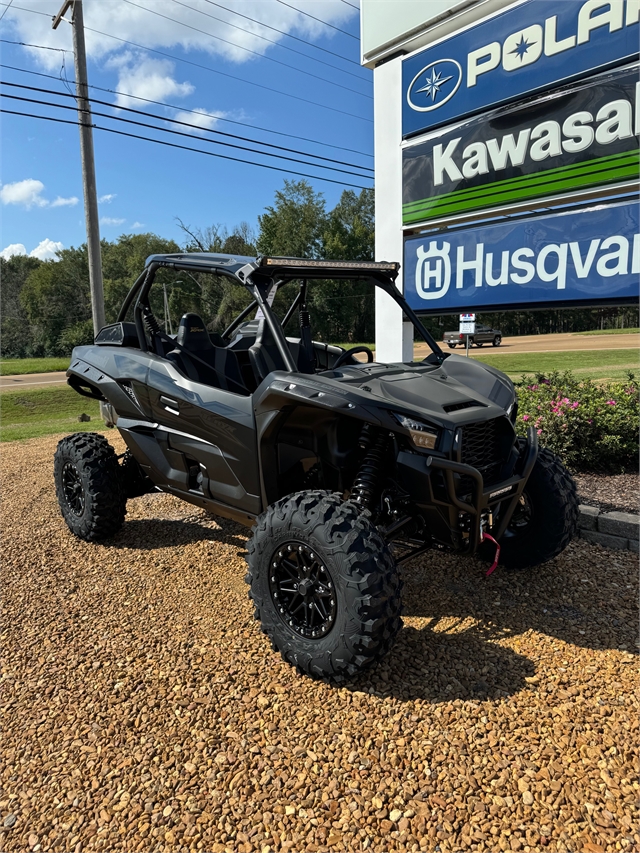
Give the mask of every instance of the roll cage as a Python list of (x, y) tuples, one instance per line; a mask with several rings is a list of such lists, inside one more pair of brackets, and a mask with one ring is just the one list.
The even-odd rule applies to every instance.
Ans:
[[(331, 279), (367, 282), (385, 291), (397, 304), (433, 352), (425, 360), (442, 363), (447, 356), (404, 299), (394, 283), (400, 267), (399, 263), (309, 260), (296, 258), (259, 256), (255, 258), (208, 253), (149, 255), (144, 269), (127, 295), (118, 315), (117, 322), (123, 322), (133, 304), (133, 315), (140, 348), (145, 352), (150, 349), (145, 331), (151, 310), (148, 296), (157, 271), (162, 268), (212, 274), (226, 277), (245, 287), (253, 298), (252, 302), (239, 314), (223, 333), (224, 338), (231, 334), (255, 308), (261, 311), (287, 369), (293, 372), (298, 370), (290, 352), (284, 333), (284, 328), (296, 309), (305, 301), (308, 280)], [(302, 283), (283, 320), (279, 321), (271, 307), (273, 296), (282, 285), (298, 280)]]

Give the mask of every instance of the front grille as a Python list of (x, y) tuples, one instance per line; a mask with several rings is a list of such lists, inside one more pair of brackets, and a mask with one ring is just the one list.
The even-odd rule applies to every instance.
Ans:
[(501, 456), (499, 425), (500, 418), (467, 425), (461, 429), (461, 462), (475, 468), (482, 474), (485, 486), (497, 482), (504, 460)]

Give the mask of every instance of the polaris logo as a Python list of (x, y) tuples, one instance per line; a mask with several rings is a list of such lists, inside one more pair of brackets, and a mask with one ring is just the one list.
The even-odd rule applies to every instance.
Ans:
[[(464, 246), (458, 246), (455, 259), (455, 288), (462, 289), (465, 283), (465, 273), (471, 273), (476, 288), (529, 284), (534, 280), (553, 284), (557, 290), (565, 290), (569, 262), (573, 267), (577, 279), (587, 279), (592, 272), (603, 278), (640, 274), (640, 234), (635, 234), (632, 240), (622, 235), (592, 239), (586, 246), (577, 241), (558, 243), (549, 243), (537, 252), (527, 246), (501, 252), (487, 251), (483, 242), (476, 243), (475, 254), (466, 255)], [(445, 241), (430, 240), (428, 249), (418, 245), (416, 252), (415, 290), (418, 296), (425, 300), (441, 299), (448, 292), (453, 279), (451, 244)]]
[(427, 112), (437, 109), (453, 97), (457, 91), (462, 81), (462, 67), (456, 60), (445, 59), (440, 61), (433, 62), (423, 68), (410, 83), (407, 93), (407, 101), (414, 110), (421, 112)]
[(580, 110), (568, 116), (562, 123), (554, 120), (543, 121), (536, 125), (522, 130), (516, 135), (509, 133), (503, 136), (470, 143), (461, 152), (457, 150), (463, 137), (457, 137), (445, 144), (436, 144), (433, 148), (433, 186), (442, 186), (446, 180), (458, 181), (523, 165), (527, 159), (534, 162), (541, 162), (549, 158), (559, 157), (566, 153), (573, 154), (587, 150), (594, 144), (606, 145), (640, 134), (640, 81), (635, 87), (635, 104), (624, 98), (612, 100), (601, 107), (595, 115), (586, 110)]
[(535, 0), (523, 0), (455, 34), (431, 45), (402, 60), (402, 132), (404, 138), (482, 111), (499, 104), (517, 100), (528, 93), (544, 91), (570, 79), (584, 79), (594, 72), (635, 60), (638, 53), (638, 27), (640, 20), (640, 0)]
[[(475, 87), (481, 75), (487, 74), (501, 66), (505, 72), (513, 72), (537, 62), (542, 56), (551, 57), (571, 50), (590, 41), (593, 31), (607, 27), (609, 34), (640, 21), (640, 0), (607, 0), (586, 0), (579, 9), (574, 33), (563, 38), (558, 38), (558, 15), (551, 16), (545, 20), (544, 25), (534, 24), (511, 34), (502, 43), (495, 41), (470, 52), (467, 57), (467, 88)], [(569, 57), (566, 62), (571, 62)]]

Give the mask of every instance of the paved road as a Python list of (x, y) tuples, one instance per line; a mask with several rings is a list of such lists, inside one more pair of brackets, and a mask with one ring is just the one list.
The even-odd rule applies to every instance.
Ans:
[[(500, 347), (485, 345), (481, 350), (495, 354), (506, 353), (543, 352), (618, 349), (632, 349), (640, 346), (640, 335), (634, 333), (605, 335), (578, 335), (568, 333), (564, 334), (537, 335), (504, 338)], [(16, 375), (0, 377), (0, 390), (7, 390), (13, 388), (32, 388), (66, 384), (66, 373), (61, 371), (47, 373)], [(415, 357), (424, 357), (428, 352), (427, 344), (417, 343), (415, 349)], [(479, 352), (478, 347), (472, 347), (473, 353)], [(459, 347), (454, 352), (464, 352), (463, 348)]]
[(18, 389), (23, 388), (34, 388), (66, 384), (66, 371), (60, 371), (54, 372), (4, 376), (0, 377), (0, 390), (8, 390), (14, 388)]

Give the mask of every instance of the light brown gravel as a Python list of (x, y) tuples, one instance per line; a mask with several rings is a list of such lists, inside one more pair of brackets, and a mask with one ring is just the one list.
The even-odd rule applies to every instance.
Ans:
[(638, 513), (640, 506), (640, 477), (636, 474), (629, 473), (610, 476), (605, 476), (594, 474), (573, 474), (577, 484), (580, 502), (589, 505), (598, 507), (605, 512), (615, 510)]
[(406, 569), (406, 624), (392, 653), (379, 668), (350, 687), (339, 689), (301, 677), (272, 652), (254, 622), (243, 579), (246, 531), (162, 494), (132, 500), (124, 529), (110, 545), (89, 545), (72, 538), (58, 513), (51, 481), (55, 437), (3, 445), (3, 721), (0, 774), (0, 851), (259, 851), (586, 851), (638, 850), (638, 719), (636, 647), (637, 569), (635, 556), (577, 541), (558, 559), (527, 574), (496, 573), (485, 581), (481, 563), (433, 553)]

